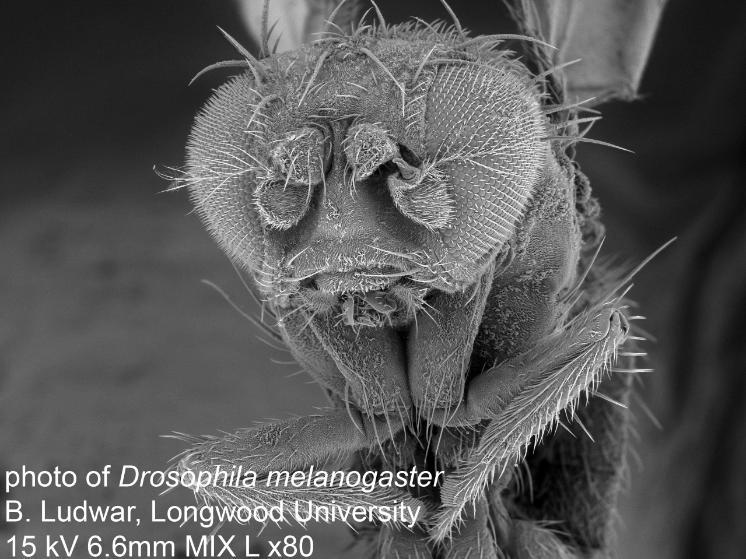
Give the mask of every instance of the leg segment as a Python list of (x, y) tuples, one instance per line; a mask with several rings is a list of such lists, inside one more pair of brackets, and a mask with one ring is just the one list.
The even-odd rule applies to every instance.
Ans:
[(474, 506), (467, 511), (462, 518), (462, 522), (457, 531), (454, 531), (450, 540), (444, 544), (445, 550), (443, 555), (444, 559), (496, 559), (500, 557), (490, 520), (489, 505), (484, 497), (474, 502)]
[(427, 534), (422, 530), (418, 528), (411, 530), (383, 525), (379, 532), (377, 542), (377, 553), (375, 557), (391, 559), (431, 559), (433, 556), (432, 551), (428, 542)]
[(299, 471), (312, 467), (347, 467), (356, 452), (373, 449), (380, 444), (379, 435), (399, 432), (404, 426), (381, 419), (368, 419), (366, 415), (354, 410), (331, 412), (325, 415), (311, 416), (239, 431), (220, 437), (202, 437), (178, 436), (194, 446), (182, 454), (177, 466), (182, 475), (189, 470), (197, 480), (204, 473), (215, 475), (219, 470), (230, 473), (241, 465), (244, 472), (256, 472), (256, 484), (228, 484), (220, 483), (205, 485), (194, 484), (191, 488), (206, 501), (214, 501), (228, 506), (269, 507), (283, 506), (286, 513), (293, 515), (295, 502), (306, 502), (310, 500), (319, 505), (395, 506), (401, 503), (415, 507), (421, 504), (407, 493), (398, 489), (375, 488), (371, 493), (362, 492), (359, 486), (335, 485), (331, 487), (288, 487), (283, 484), (270, 484), (267, 477), (271, 471)]
[[(579, 548), (588, 553), (594, 550), (607, 550), (611, 547), (613, 511), (608, 505), (617, 499), (625, 464), (625, 456), (629, 411), (623, 407), (628, 404), (632, 374), (616, 374), (604, 379), (596, 391), (604, 397), (592, 396), (587, 404), (576, 411), (577, 417), (593, 438), (578, 433), (576, 437), (564, 429), (559, 429), (528, 456), (526, 462), (529, 470), (534, 473), (532, 499), (521, 500), (520, 506), (531, 518), (562, 519), (555, 527)], [(633, 362), (620, 366), (634, 369)], [(603, 398), (609, 398), (620, 405), (613, 404)]]
[(579, 557), (570, 548), (561, 541), (558, 536), (547, 527), (540, 526), (537, 522), (518, 520), (513, 523), (513, 539), (512, 546), (513, 550), (511, 556), (517, 559), (575, 559)]
[(446, 480), (441, 493), (444, 508), (438, 515), (433, 535), (439, 540), (444, 540), (461, 517), (467, 505), (481, 497), (488, 486), (525, 456), (527, 441), (537, 442), (548, 429), (555, 425), (561, 410), (574, 407), (584, 391), (593, 391), (616, 354), (617, 348), (627, 339), (628, 325), (616, 301), (610, 301), (587, 310), (570, 321), (563, 332), (551, 336), (526, 353), (501, 364), (477, 378), (469, 385), (466, 403), (459, 413), (454, 414), (455, 420), (473, 422), (478, 419), (493, 419), (482, 434), (479, 444)]

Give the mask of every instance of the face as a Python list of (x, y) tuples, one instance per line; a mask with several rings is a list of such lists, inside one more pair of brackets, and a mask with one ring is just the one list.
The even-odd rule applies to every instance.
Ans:
[[(504, 477), (554, 425), (562, 408), (575, 420), (575, 404), (584, 393), (587, 404), (628, 333), (620, 295), (607, 291), (605, 272), (594, 268), (578, 276), (582, 244), (603, 231), (586, 181), (558, 146), (555, 156), (547, 144), (554, 132), (571, 143), (579, 139), (570, 134), (581, 120), (546, 115), (566, 113), (559, 83), (533, 75), (488, 37), (469, 38), (438, 26), (362, 26), (352, 36), (333, 35), (296, 51), (250, 62), (250, 70), (219, 89), (197, 119), (189, 145), (186, 184), (203, 219), (229, 255), (251, 273), (278, 322), (279, 331), (293, 355), (329, 393), (333, 409), (321, 415), (204, 441), (186, 455), (188, 470), (218, 461), (245, 460), (247, 447), (260, 468), (284, 459), (288, 470), (343, 460), (369, 449), (363, 464), (404, 469), (413, 463), (452, 469), (433, 503), (439, 509), (428, 531), (438, 542), (447, 539), (453, 556), (452, 531), (470, 502), (476, 507), (489, 494), (502, 508), (500, 493), (511, 483)], [(535, 479), (552, 478), (543, 489), (563, 488), (555, 473), (577, 458), (575, 449), (553, 442), (549, 453), (564, 455), (534, 469)], [(499, 508), (499, 523), (508, 519), (508, 509)], [(472, 546), (474, 530), (462, 539)]]
[(531, 195), (547, 153), (544, 120), (529, 74), (524, 68), (477, 40), (465, 45), (456, 35), (407, 28), (391, 30), (386, 36), (337, 37), (263, 60), (258, 73), (246, 72), (220, 88), (198, 116), (188, 147), (187, 183), (198, 210), (227, 253), (252, 273), (264, 297), (276, 308), (304, 308), (316, 313), (332, 313), (346, 324), (363, 327), (402, 326), (413, 320), (434, 292), (460, 293), (475, 285), (495, 255), (511, 237)]

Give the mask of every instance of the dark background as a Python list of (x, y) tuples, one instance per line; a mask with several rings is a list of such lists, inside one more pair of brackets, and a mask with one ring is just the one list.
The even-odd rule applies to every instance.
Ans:
[[(201, 433), (250, 425), (254, 420), (308, 413), (324, 399), (305, 375), (290, 376), (298, 367), (277, 362), (290, 358), (261, 344), (251, 326), (199, 279), (206, 278), (225, 288), (241, 306), (256, 312), (226, 259), (191, 214), (185, 193), (158, 193), (169, 185), (153, 174), (153, 165), (180, 165), (192, 116), (223, 76), (215, 72), (187, 89), (189, 78), (206, 64), (235, 56), (214, 27), (219, 24), (250, 45), (232, 3), (217, 0), (16, 3), (3, 9), (0, 162), (0, 467), (49, 467), (58, 464), (82, 471), (107, 464), (132, 463), (159, 469), (181, 445), (157, 437), (172, 430)], [(637, 103), (608, 105), (592, 137), (632, 148), (636, 155), (583, 145), (578, 156), (603, 206), (608, 233), (605, 253), (635, 264), (672, 236), (679, 240), (640, 274), (632, 293), (657, 340), (647, 346), (655, 373), (645, 377), (639, 393), (663, 427), (658, 430), (637, 402), (635, 455), (630, 461), (629, 485), (620, 507), (619, 554), (623, 558), (740, 557), (746, 552), (746, 191), (744, 130), (746, 122), (746, 4), (733, 1), (706, 4), (687, 0), (669, 2)], [(480, 34), (514, 29), (498, 2), (453, 3), (464, 25)], [(379, 1), (390, 22), (415, 14), (427, 20), (445, 16), (437, 1)], [(342, 531), (318, 527), (330, 558)], [(90, 500), (136, 501), (132, 493), (88, 493)], [(19, 493), (16, 497), (32, 500), (39, 495)], [(60, 503), (73, 499), (60, 491)]]

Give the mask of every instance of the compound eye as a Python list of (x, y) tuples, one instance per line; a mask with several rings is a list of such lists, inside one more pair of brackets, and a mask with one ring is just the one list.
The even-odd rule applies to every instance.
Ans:
[(322, 182), (331, 162), (330, 138), (319, 128), (305, 127), (289, 133), (278, 140), (270, 152), (271, 172), (259, 184), (254, 195), (255, 204), (264, 223), (274, 229), (287, 230), (299, 223), (308, 211), (313, 192), (313, 187)]
[(275, 170), (291, 185), (301, 185), (312, 186), (320, 183), (328, 169), (331, 158), (330, 140), (328, 135), (318, 128), (312, 127), (305, 127), (288, 133), (277, 142), (270, 152), (270, 159)]

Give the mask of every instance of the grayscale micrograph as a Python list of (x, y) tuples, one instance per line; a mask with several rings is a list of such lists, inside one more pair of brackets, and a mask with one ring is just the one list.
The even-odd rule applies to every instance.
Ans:
[(746, 308), (746, 188), (744, 172), (746, 9), (733, 1), (709, 11), (689, 0), (506, 0), (494, 3), (435, 0), (257, 0), (103, 3), (86, 0), (72, 4), (30, 3), (7, 8), (5, 133), (1, 171), (0, 376), (0, 557), (488, 559), (609, 558), (629, 559), (738, 558), (746, 554), (746, 355), (741, 315)]

